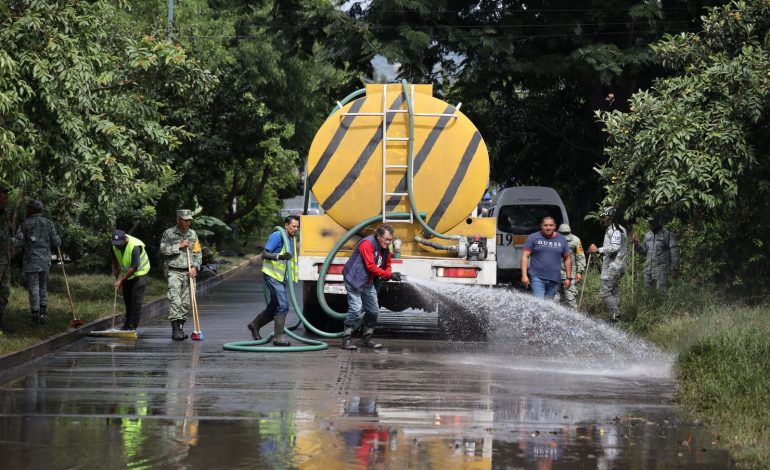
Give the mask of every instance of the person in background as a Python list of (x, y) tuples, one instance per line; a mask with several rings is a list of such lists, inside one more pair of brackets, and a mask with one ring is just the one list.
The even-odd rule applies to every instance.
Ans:
[(47, 321), (48, 297), (48, 277), (51, 264), (51, 249), (59, 247), (61, 243), (61, 239), (57, 232), (53, 223), (42, 215), (43, 203), (39, 200), (32, 199), (27, 203), (25, 219), (19, 227), (16, 234), (15, 246), (24, 248), (23, 265), (23, 271), (28, 292), (31, 314), (33, 323), (43, 324)]
[(602, 268), (600, 278), (600, 293), (610, 313), (610, 321), (615, 322), (619, 320), (620, 314), (620, 302), (619, 291), (620, 281), (625, 272), (625, 262), (627, 254), (627, 233), (624, 227), (614, 221), (616, 212), (615, 207), (607, 207), (602, 210), (601, 215), (602, 224), (606, 227), (605, 235), (602, 248), (592, 243), (589, 248), (590, 253), (597, 253), (603, 256)]
[(9, 212), (7, 209), (9, 199), (8, 195), (9, 189), (0, 182), (0, 336), (6, 333), (11, 333), (5, 325), (3, 319), (4, 313), (8, 303), (10, 294), (10, 283), (11, 271), (10, 262), (15, 254), (15, 245), (11, 243), (11, 232)]
[(640, 245), (636, 235), (632, 235), (632, 241), (635, 245), (636, 250), (643, 255), (646, 255), (643, 276), (645, 288), (655, 288), (660, 292), (666, 292), (669, 276), (677, 278), (680, 262), (680, 255), (677, 240), (673, 233), (666, 229), (663, 224), (660, 216), (649, 217), (650, 230), (645, 233), (643, 241)]
[(557, 302), (562, 301), (573, 309), (577, 309), (578, 293), (577, 284), (582, 281), (586, 268), (586, 259), (581, 240), (575, 235), (571, 233), (571, 227), (567, 224), (561, 224), (557, 231), (564, 236), (568, 243), (571, 255), (570, 256), (572, 263), (572, 272), (568, 275), (563, 262), (562, 267), (562, 282), (568, 278), (574, 278), (574, 282), (570, 283), (569, 289), (562, 287), (561, 292), (557, 293)]
[[(523, 286), (531, 289), (534, 296), (541, 299), (553, 300), (562, 281), (561, 273), (562, 259), (567, 273), (572, 273), (572, 265), (568, 243), (564, 236), (556, 232), (556, 223), (553, 217), (547, 216), (542, 219), (539, 231), (529, 235), (524, 245), (521, 260), (521, 281)], [(572, 280), (571, 275), (564, 280), (563, 285), (566, 290), (570, 288)]]

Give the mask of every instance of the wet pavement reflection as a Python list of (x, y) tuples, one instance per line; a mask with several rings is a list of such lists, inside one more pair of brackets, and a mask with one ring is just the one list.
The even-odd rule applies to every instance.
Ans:
[(730, 468), (729, 454), (713, 446), (708, 429), (686, 422), (671, 404), (676, 385), (666, 374), (631, 368), (624, 372), (581, 371), (577, 364), (540, 356), (529, 356), (525, 344), (514, 353), (494, 342), (452, 342), (429, 336), (385, 337), (383, 350), (342, 351), (335, 340), (326, 351), (288, 354), (225, 352), (223, 343), (249, 339), (245, 325), (265, 303), (253, 268), (199, 299), (205, 342), (171, 342), (165, 320), (141, 327), (139, 341), (88, 337), (11, 375), (0, 373), (0, 468), (295, 468), (299, 469), (430, 468), (448, 469), (547, 468)]

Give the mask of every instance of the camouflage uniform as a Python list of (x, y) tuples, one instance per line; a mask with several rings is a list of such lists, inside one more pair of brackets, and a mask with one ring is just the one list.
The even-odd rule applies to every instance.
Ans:
[(617, 320), (620, 314), (619, 284), (621, 279), (625, 272), (625, 262), (627, 254), (627, 235), (626, 231), (622, 226), (613, 223), (606, 229), (603, 245), (598, 252), (603, 255), (603, 261), (601, 275), (600, 294), (608, 308), (613, 320)]
[(675, 270), (679, 269), (680, 258), (678, 245), (675, 237), (670, 231), (665, 228), (660, 228), (656, 234), (651, 230), (646, 233), (642, 244), (636, 244), (636, 248), (641, 254), (646, 255), (643, 277), (645, 286), (649, 288), (655, 286), (659, 291), (663, 292), (667, 289), (668, 277), (671, 269)]
[[(51, 248), (60, 246), (61, 240), (52, 222), (39, 213), (35, 213), (26, 218), (19, 228), (16, 235), (16, 246), (24, 247), (23, 270), (29, 296), (30, 307), (34, 320), (44, 321), (47, 314), (48, 298), (48, 275), (51, 264)], [(40, 201), (31, 201), (30, 205), (34, 202)]]
[(202, 263), (202, 256), (200, 244), (195, 230), (189, 229), (184, 233), (176, 226), (165, 231), (162, 236), (160, 246), (160, 252), (163, 258), (167, 272), (168, 292), (168, 298), (170, 302), (168, 320), (173, 321), (186, 321), (191, 306), (188, 271), (188, 265), (186, 251), (179, 248), (180, 242), (185, 239), (189, 241), (190, 259), (190, 264), (199, 271)]
[[(570, 286), (566, 291), (562, 285), (557, 293), (556, 302), (562, 301), (572, 308), (577, 308), (578, 291), (576, 279), (576, 274), (584, 275), (586, 268), (586, 259), (581, 240), (576, 236), (569, 232), (569, 226), (567, 226), (567, 233), (562, 232), (562, 226), (567, 224), (561, 224), (559, 231), (567, 239), (569, 248), (571, 253), (572, 267), (572, 274), (569, 276), (572, 280)], [(562, 271), (561, 269), (562, 280), (568, 278), (564, 263), (562, 260)]]
[(10, 279), (11, 275), (10, 260), (10, 226), (9, 215), (10, 211), (6, 209), (0, 209), (0, 329), (2, 329), (4, 312), (8, 303), (10, 292)]

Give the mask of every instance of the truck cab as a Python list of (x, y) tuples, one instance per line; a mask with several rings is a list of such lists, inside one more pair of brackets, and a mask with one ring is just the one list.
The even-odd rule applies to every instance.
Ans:
[(553, 188), (537, 186), (523, 186), (506, 188), (498, 192), (493, 199), (485, 216), (497, 218), (496, 230), (497, 262), (497, 280), (498, 284), (508, 283), (517, 284), (520, 278), (522, 248), (528, 236), (540, 229), (539, 225), (543, 217), (550, 216), (556, 220), (557, 226), (563, 223), (569, 223), (567, 212), (559, 195)]

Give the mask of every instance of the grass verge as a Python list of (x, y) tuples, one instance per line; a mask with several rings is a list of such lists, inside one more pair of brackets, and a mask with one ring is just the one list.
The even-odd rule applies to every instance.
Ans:
[[(770, 304), (745, 305), (738, 301), (729, 300), (719, 288), (674, 281), (666, 295), (646, 291), (641, 282), (637, 280), (632, 298), (631, 279), (627, 274), (621, 283), (621, 300), (623, 319), (619, 326), (628, 331), (648, 339), (662, 348), (677, 355), (676, 370), (678, 387), (676, 400), (684, 409), (709, 423), (717, 439), (730, 450), (740, 468), (767, 468), (770, 461), (770, 339)], [(591, 312), (596, 316), (607, 320), (608, 314), (598, 293), (599, 283), (599, 270), (591, 270), (588, 278), (582, 308)]]
[[(72, 315), (66, 293), (66, 287), (60, 266), (52, 266), (49, 275), (49, 313), (48, 322), (44, 325), (32, 324), (26, 289), (17, 282), (21, 276), (18, 270), (13, 271), (13, 284), (9, 301), (4, 317), (4, 323), (13, 333), (0, 336), (0, 356), (22, 350), (50, 337), (69, 330)], [(68, 282), (73, 299), (75, 315), (86, 323), (112, 314), (114, 298), (114, 278), (109, 274), (96, 274), (80, 273), (74, 268), (67, 267)], [(151, 272), (151, 277), (145, 292), (144, 305), (166, 296), (166, 282), (158, 272)], [(217, 257), (227, 260), (230, 264), (220, 264), (219, 274), (226, 272), (247, 261), (251, 255), (244, 257)], [(122, 294), (119, 290), (117, 302), (117, 313), (124, 313)]]

